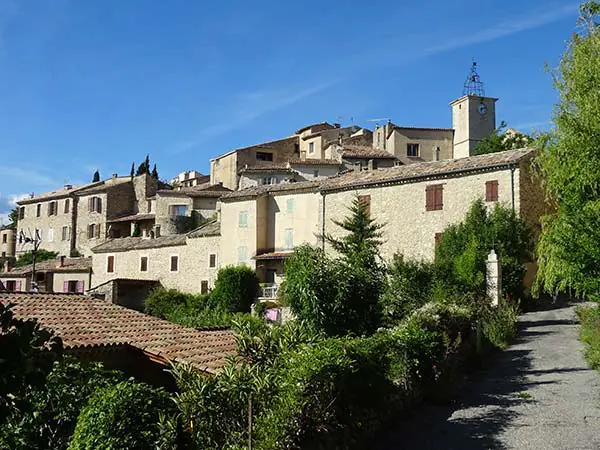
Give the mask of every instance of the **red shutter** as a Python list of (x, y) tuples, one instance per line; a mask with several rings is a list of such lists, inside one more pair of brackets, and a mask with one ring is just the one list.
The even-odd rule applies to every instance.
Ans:
[(485, 185), (486, 187), (486, 201), (489, 202), (493, 202), (498, 200), (498, 180), (493, 180), (491, 181), (487, 181)]
[(64, 281), (63, 284), (63, 292), (68, 293), (69, 291), (69, 281)]
[(21, 292), (21, 282), (20, 280), (15, 282), (15, 292)]
[(114, 256), (108, 256), (107, 263), (107, 272), (111, 273), (114, 272)]
[(443, 208), (443, 187), (442, 185), (438, 185), (434, 191), (435, 195), (435, 202), (434, 209), (437, 210), (442, 210)]
[(426, 211), (431, 211), (433, 208), (432, 194), (433, 192), (432, 188), (429, 186), (427, 186), (426, 189)]
[(77, 280), (77, 284), (76, 291), (78, 293), (84, 293), (84, 282), (83, 280), (79, 280), (78, 282)]
[(435, 233), (435, 245), (437, 246), (441, 241), (442, 233)]

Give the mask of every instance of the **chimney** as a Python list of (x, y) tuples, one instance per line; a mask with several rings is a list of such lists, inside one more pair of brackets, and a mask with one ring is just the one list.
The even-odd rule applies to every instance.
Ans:
[(334, 128), (340, 128), (341, 126), (341, 124), (339, 123), (334, 123), (333, 126), (334, 124)]
[(433, 156), (433, 160), (435, 161), (439, 161), (440, 159), (440, 147), (438, 146), (439, 147), (434, 147)]
[(341, 132), (338, 136), (338, 143), (341, 147), (342, 143), (342, 136)]
[(59, 261), (59, 267), (64, 267), (65, 265), (65, 256), (63, 255), (64, 256), (60, 256)]
[(112, 176), (112, 180), (117, 180), (115, 179), (119, 176), (118, 175), (117, 173), (113, 173)]
[(369, 171), (373, 171), (374, 167), (373, 159), (369, 159), (367, 165), (367, 167)]
[(12, 270), (12, 266), (10, 261), (8, 260), (6, 260), (4, 264), (4, 272), (10, 272)]
[(160, 237), (160, 225), (155, 225), (154, 228), (154, 238), (156, 238)]
[(69, 184), (65, 184), (64, 187), (67, 190), (71, 190), (73, 187), (73, 185)]
[(353, 172), (356, 173), (360, 173), (362, 168), (360, 163), (355, 163), (353, 166)]

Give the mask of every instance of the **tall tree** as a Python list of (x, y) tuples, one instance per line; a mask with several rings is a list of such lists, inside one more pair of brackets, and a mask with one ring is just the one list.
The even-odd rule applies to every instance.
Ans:
[(96, 170), (93, 176), (93, 178), (92, 182), (99, 182), (100, 180), (100, 175), (99, 170)]
[(137, 170), (136, 175), (149, 174), (150, 174), (150, 159), (148, 154), (147, 153), (145, 160), (140, 165)]
[(157, 165), (155, 164), (154, 163), (153, 169), (151, 174), (152, 178), (153, 178), (158, 181), (159, 178), (157, 169)]
[(130, 177), (133, 177), (135, 174), (135, 162), (132, 162), (130, 173)]
[(600, 6), (597, 2), (587, 2), (580, 5), (579, 32), (574, 33), (558, 66), (552, 73), (555, 86), (559, 94), (559, 102), (555, 107), (553, 120), (554, 130), (538, 140), (543, 150), (537, 159), (547, 195), (555, 207), (554, 212), (544, 218), (538, 249), (539, 268), (538, 273), (538, 286), (548, 292), (554, 293), (570, 291), (591, 298), (598, 298), (600, 291), (600, 191), (600, 70), (600, 32), (598, 25)]
[(16, 229), (17, 228), (18, 216), (18, 206), (16, 206), (10, 211), (8, 216), (9, 220), (8, 228)]

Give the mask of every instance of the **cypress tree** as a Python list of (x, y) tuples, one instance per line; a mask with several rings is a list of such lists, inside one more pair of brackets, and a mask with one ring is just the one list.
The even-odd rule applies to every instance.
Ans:
[(93, 176), (93, 178), (92, 182), (99, 182), (100, 180), (100, 175), (99, 170), (96, 170)]

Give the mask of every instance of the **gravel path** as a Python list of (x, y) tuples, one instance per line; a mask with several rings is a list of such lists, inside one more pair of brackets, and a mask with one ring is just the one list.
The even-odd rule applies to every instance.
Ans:
[(578, 326), (574, 323), (575, 315), (573, 305), (550, 310), (527, 313), (520, 317), (520, 333), (512, 346), (498, 357), (490, 368), (478, 374), (464, 386), (453, 404), (441, 406), (427, 406), (416, 411), (413, 419), (399, 424), (398, 428), (377, 449), (423, 449), (476, 450), (491, 449), (546, 450), (561, 449), (569, 450), (600, 449), (600, 392), (598, 375), (587, 367), (582, 352), (583, 346), (578, 340)]

